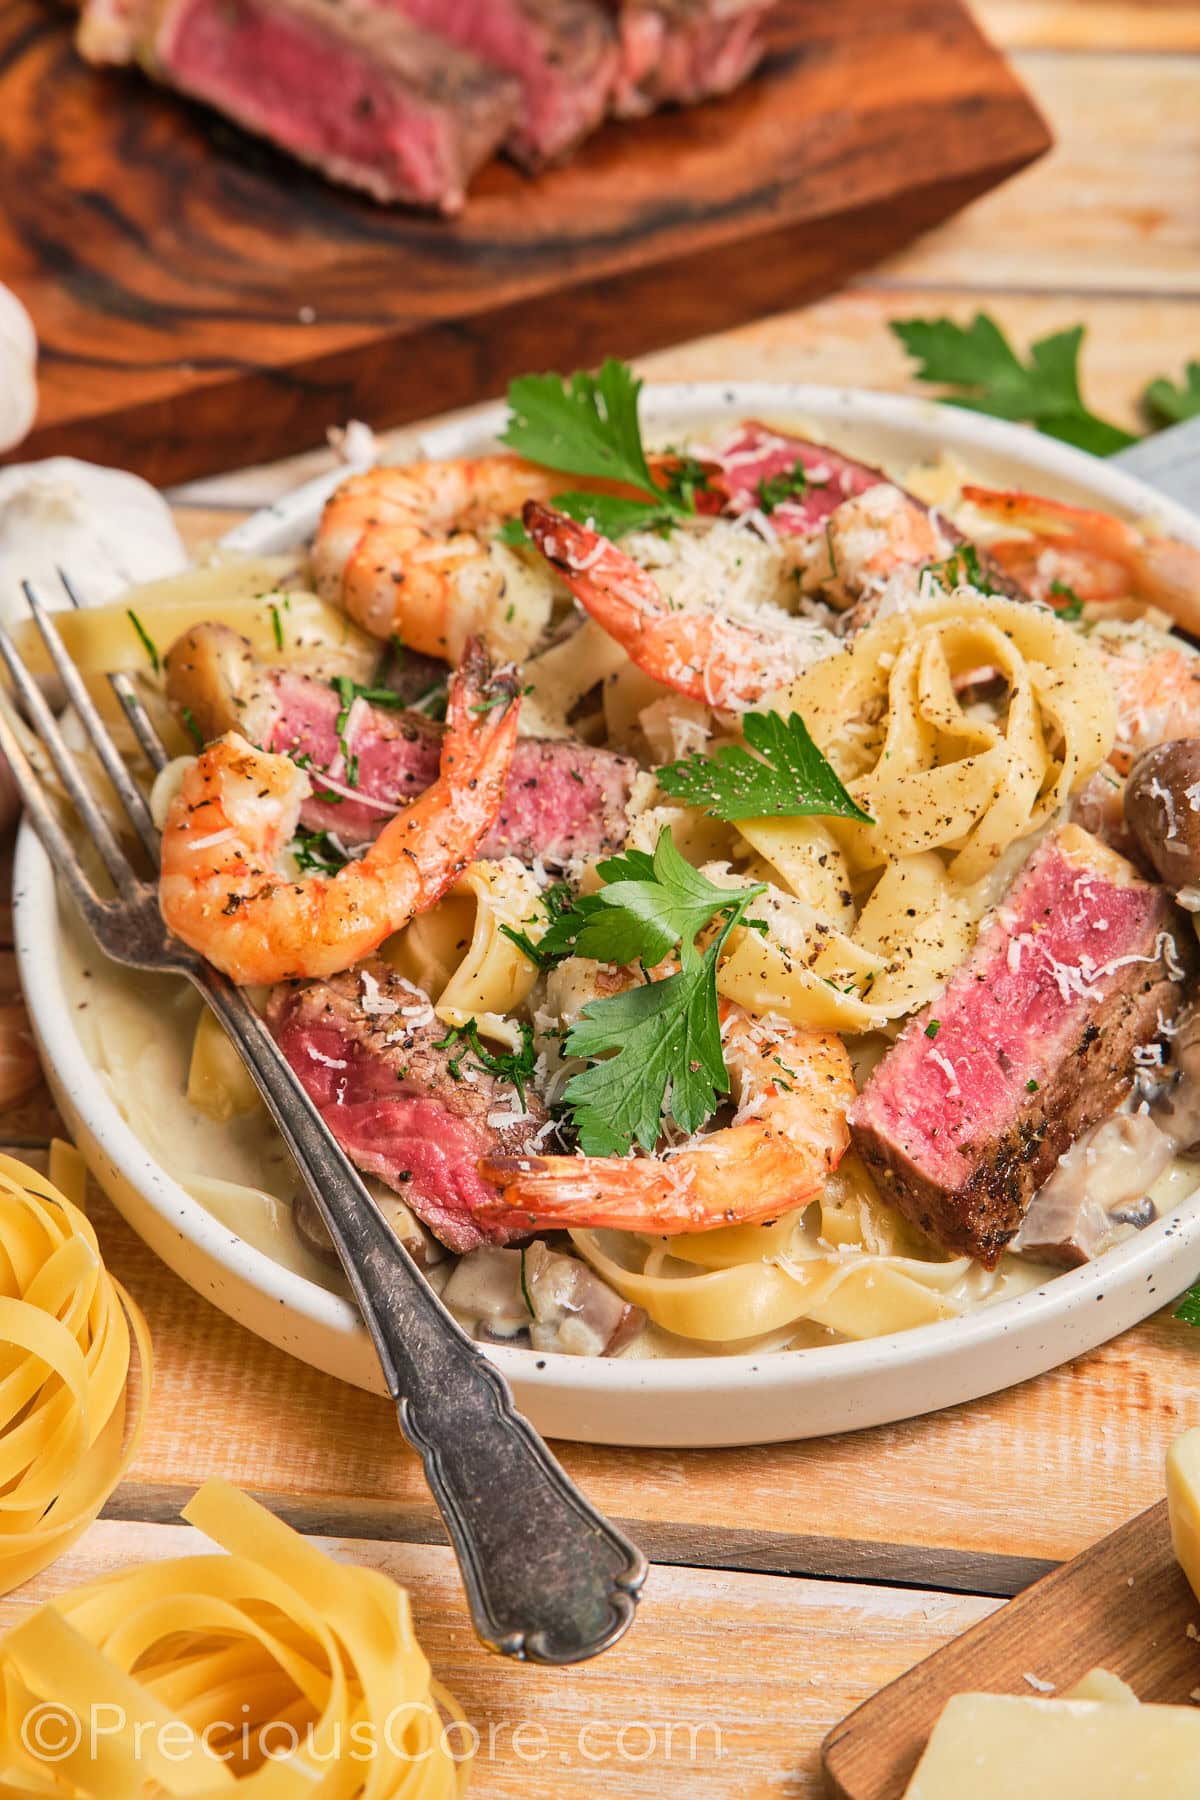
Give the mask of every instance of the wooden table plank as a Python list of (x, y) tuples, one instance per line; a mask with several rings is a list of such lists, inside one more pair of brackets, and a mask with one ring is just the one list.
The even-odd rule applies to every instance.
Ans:
[[(472, 1792), (482, 1800), (554, 1795), (556, 1800), (619, 1796), (629, 1800), (820, 1800), (818, 1747), (830, 1723), (921, 1658), (993, 1610), (994, 1602), (928, 1593), (673, 1569), (653, 1569), (636, 1624), (619, 1645), (592, 1663), (560, 1671), (524, 1668), (485, 1654), (471, 1635), (451, 1555), (441, 1549), (341, 1540), (327, 1545), (339, 1557), (383, 1569), (411, 1589), (417, 1630), (437, 1674), (459, 1698), (483, 1742)], [(119, 1567), (194, 1551), (206, 1542), (188, 1528), (101, 1521), (55, 1567), (0, 1603), (0, 1628), (9, 1626), (42, 1601)]]
[(972, 0), (972, 11), (993, 41), (1007, 50), (1052, 49), (1094, 52), (1200, 51), (1200, 7), (1191, 0)]
[(1197, 65), (1190, 56), (1145, 54), (1131, 64), (1124, 55), (1035, 51), (1016, 54), (1015, 66), (1054, 127), (1057, 145), (1041, 162), (886, 261), (874, 272), (877, 278), (961, 283), (978, 289), (1006, 285), (1058, 293), (1065, 289), (1142, 295), (1177, 294), (1200, 300), (1200, 260), (1196, 253), (1200, 216), (1200, 108), (1197, 104)]

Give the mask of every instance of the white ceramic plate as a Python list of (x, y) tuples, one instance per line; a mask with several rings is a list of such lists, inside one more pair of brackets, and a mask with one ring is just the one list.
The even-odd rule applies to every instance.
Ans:
[[(870, 1426), (964, 1402), (1032, 1377), (1118, 1334), (1182, 1291), (1200, 1270), (1200, 1193), (1094, 1265), (1058, 1276), (1044, 1287), (971, 1315), (883, 1338), (765, 1356), (702, 1357), (675, 1361), (579, 1359), (500, 1347), (487, 1352), (511, 1381), (520, 1405), (544, 1434), (583, 1441), (670, 1447), (730, 1445), (787, 1440)], [(15, 874), (15, 932), (30, 1012), (59, 1106), (100, 1183), (132, 1226), (182, 1279), (260, 1336), (315, 1366), (365, 1388), (381, 1387), (369, 1343), (349, 1303), (273, 1262), (216, 1221), (152, 1160), (114, 1107), (77, 1037), (61, 974), (57, 912), (51, 868), (29, 826), (20, 835)], [(644, 396), (645, 414), (655, 432), (734, 416), (803, 421), (839, 448), (898, 470), (948, 448), (984, 483), (1017, 486), (1134, 517), (1153, 516), (1161, 529), (1200, 544), (1200, 522), (1132, 477), (1030, 431), (970, 413), (907, 398), (817, 387), (736, 384), (657, 386)], [(239, 527), (228, 543), (248, 553), (288, 550), (310, 535), (337, 472), (309, 484)], [(502, 423), (499, 406), (476, 411), (422, 437), (422, 452), (440, 457), (479, 452)]]

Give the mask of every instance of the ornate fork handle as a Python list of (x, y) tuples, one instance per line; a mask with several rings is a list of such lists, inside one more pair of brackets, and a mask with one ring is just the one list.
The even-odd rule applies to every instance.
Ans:
[(641, 1553), (584, 1499), (514, 1405), (507, 1383), (456, 1324), (386, 1224), (353, 1166), (312, 1114), (300, 1084), (263, 1023), (242, 995), (207, 965), (198, 963), (186, 972), (235, 1039), (324, 1219), (380, 1358), (403, 1431), (422, 1457), (428, 1481), (456, 1549), (476, 1630), (487, 1645), (504, 1654), (558, 1665), (588, 1658), (610, 1645), (630, 1624), (647, 1567)]

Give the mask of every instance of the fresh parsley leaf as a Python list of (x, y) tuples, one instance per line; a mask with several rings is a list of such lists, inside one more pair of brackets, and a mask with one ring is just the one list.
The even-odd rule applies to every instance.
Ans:
[(1155, 426), (1167, 426), (1200, 416), (1200, 360), (1190, 360), (1186, 366), (1184, 382), (1177, 386), (1163, 376), (1153, 381), (1145, 388), (1141, 404)]
[(797, 461), (790, 472), (782, 472), (768, 479), (759, 480), (756, 491), (760, 509), (768, 515), (790, 499), (803, 497), (809, 486), (823, 487), (827, 485), (827, 478), (818, 480), (809, 476), (802, 461)]
[[(642, 382), (620, 361), (608, 359), (597, 377), (581, 371), (565, 379), (555, 374), (522, 377), (509, 385), (510, 420), (501, 440), (537, 464), (569, 474), (620, 483), (633, 489), (643, 498), (570, 490), (554, 498), (554, 507), (612, 540), (634, 530), (667, 528), (679, 518), (695, 512), (695, 493), (707, 485), (708, 473), (701, 461), (681, 455), (664, 467), (664, 486), (652, 474), (642, 441), (638, 410)], [(509, 547), (529, 547), (530, 541), (519, 518), (503, 524), (497, 538)]]
[(345, 735), (347, 724), (358, 693), (357, 685), (348, 676), (337, 676), (331, 684), (338, 693), (340, 709), (335, 722), (335, 733), (343, 761), (347, 785), (355, 788), (358, 784), (358, 756), (350, 752)]
[(609, 358), (596, 376), (581, 371), (565, 379), (556, 374), (532, 375), (513, 380), (508, 391), (510, 418), (500, 440), (522, 455), (541, 466), (576, 475), (624, 483), (649, 494), (656, 491), (642, 443), (638, 411), (642, 383), (623, 362)]
[(648, 1152), (654, 1150), (667, 1114), (686, 1132), (696, 1132), (714, 1110), (719, 1096), (729, 1090), (729, 1076), (723, 1059), (715, 982), (716, 968), (726, 937), (740, 913), (739, 906), (702, 957), (686, 956), (683, 969), (659, 982), (647, 983), (587, 1005), (567, 1036), (566, 1054), (601, 1059), (570, 1079), (564, 1091), (585, 1155), (623, 1155), (635, 1142)]
[(361, 699), (374, 706), (384, 709), (399, 710), (404, 708), (406, 702), (393, 690), (386, 687), (368, 686), (355, 682), (345, 675), (333, 678), (330, 684), (338, 694), (343, 707), (348, 712), (355, 699)]
[(890, 328), (919, 365), (917, 375), (921, 381), (944, 384), (960, 391), (945, 397), (949, 403), (1010, 420), (1031, 422), (1045, 433), (1103, 457), (1136, 443), (1136, 437), (1094, 414), (1084, 405), (1079, 386), (1078, 359), (1084, 332), (1082, 325), (1050, 335), (1031, 344), (1028, 361), (1023, 363), (1000, 328), (987, 314), (978, 313), (967, 328), (946, 318), (895, 320)]
[(131, 609), (127, 609), (127, 615), (140, 641), (148, 656), (155, 674), (160, 672), (160, 658), (156, 647), (136, 613)]
[(198, 750), (202, 750), (205, 746), (205, 739), (192, 710), (189, 706), (182, 706), (180, 713), (181, 721)]
[(1195, 1327), (1200, 1327), (1200, 1281), (1191, 1287), (1183, 1296), (1174, 1314), (1175, 1318)]
[(284, 647), (284, 638), (281, 614), (278, 605), (273, 603), (269, 608), (271, 615), (274, 640), (278, 650), (282, 651)]
[(445, 718), (448, 699), (448, 683), (443, 680), (436, 683), (411, 703), (411, 710), (420, 711), (437, 721)]
[(697, 754), (659, 769), (658, 781), (666, 793), (689, 804), (704, 807), (710, 814), (728, 822), (764, 816), (835, 816), (867, 823), (875, 822), (855, 801), (813, 741), (801, 717), (794, 713), (785, 721), (777, 712), (745, 714), (741, 724), (747, 743), (761, 754), (757, 758), (740, 746), (725, 746), (712, 757)]

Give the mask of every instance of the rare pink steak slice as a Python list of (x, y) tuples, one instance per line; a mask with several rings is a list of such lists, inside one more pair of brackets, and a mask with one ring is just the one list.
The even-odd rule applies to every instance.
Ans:
[[(353, 0), (165, 0), (136, 46), (148, 71), (167, 84), (206, 102), (330, 176), (385, 201), (403, 201), (452, 213), (462, 207), (469, 178), (503, 140), (520, 111), (520, 87), (511, 76), (398, 16)], [(107, 42), (106, 59), (113, 60), (112, 32), (101, 33), (85, 15), (82, 43)], [(136, 0), (128, 0), (130, 18), (137, 22)]]
[[(347, 712), (336, 692), (324, 683), (281, 670), (271, 674), (278, 709), (264, 747), (302, 759), (309, 771), (314, 793), (304, 804), (301, 821), (307, 828), (333, 831), (347, 847), (375, 837), (391, 815), (430, 785), (438, 771), (443, 727), (418, 712), (388, 710), (358, 698)], [(637, 767), (631, 759), (571, 740), (525, 739), (518, 741), (500, 813), (477, 854), (562, 865), (619, 848), (627, 833), (626, 809)]]
[(947, 1252), (969, 1254), (991, 1268), (1016, 1233), (1028, 1204), (1066, 1149), (1084, 1130), (1113, 1112), (1132, 1085), (1136, 1047), (1152, 1042), (1179, 1009), (1184, 986), (1197, 973), (1197, 942), (1163, 889), (1140, 878), (1128, 862), (1075, 825), (1066, 825), (1037, 849), (982, 932), (974, 951), (937, 1000), (910, 1023), (873, 1073), (850, 1113), (853, 1141), (889, 1199)]
[(328, 980), (287, 984), (273, 991), (267, 1020), (286, 1058), (351, 1162), (397, 1192), (440, 1240), (457, 1253), (527, 1234), (507, 1223), (476, 1219), (486, 1201), (494, 1208), (495, 1190), (476, 1172), (480, 1158), (502, 1146), (508, 1155), (529, 1154), (547, 1117), (544, 1106), (528, 1087), (522, 1102), (515, 1087), (478, 1065), (468, 1045), (444, 1042), (447, 1035), (425, 995), (378, 959)]
[(373, 0), (518, 79), (522, 97), (521, 112), (508, 138), (507, 148), (524, 166), (535, 167), (563, 156), (605, 118), (619, 63), (614, 23), (601, 0)]
[(636, 116), (668, 103), (685, 105), (728, 92), (740, 85), (752, 72), (766, 49), (764, 26), (775, 6), (762, 0), (630, 0), (616, 0), (622, 55), (613, 96), (613, 111), (622, 116)]

